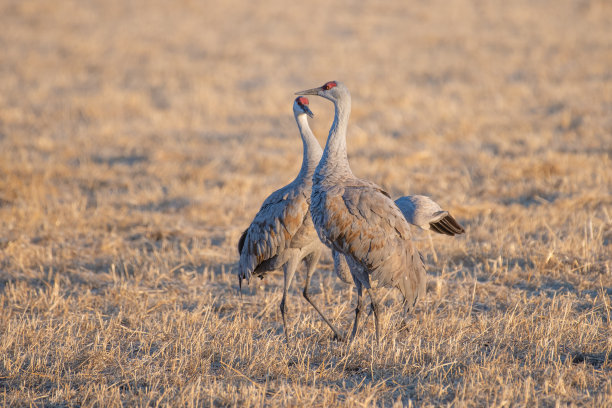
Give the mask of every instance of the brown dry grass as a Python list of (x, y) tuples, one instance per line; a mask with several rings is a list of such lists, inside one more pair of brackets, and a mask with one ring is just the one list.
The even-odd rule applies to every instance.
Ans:
[[(276, 405), (359, 406), (400, 404), (488, 406), (568, 404), (612, 407), (611, 271), (612, 221), (612, 6), (607, 0), (577, 1), (333, 2), (315, 0), (297, 3), (162, 1), (7, 1), (0, 2), (0, 404), (19, 406), (147, 406)], [(394, 195), (428, 193), (453, 212), (468, 231), (460, 238), (433, 237), (439, 260), (435, 262), (425, 234), (415, 234), (429, 268), (428, 296), (413, 315), (403, 318), (391, 295), (385, 306), (383, 345), (375, 348), (371, 318), (351, 349), (339, 344), (301, 296), (301, 273), (290, 296), (291, 348), (284, 343), (278, 310), (282, 276), (273, 276), (248, 287), (241, 301), (235, 289), (236, 240), (267, 194), (291, 180), (299, 168), (301, 148), (291, 113), (292, 93), (333, 79), (344, 80), (354, 95), (348, 150), (354, 173), (382, 185)], [(345, 332), (352, 321), (351, 289), (336, 282), (328, 255), (315, 279), (316, 298)], [(311, 97), (314, 129), (322, 143), (333, 116), (330, 103)]]

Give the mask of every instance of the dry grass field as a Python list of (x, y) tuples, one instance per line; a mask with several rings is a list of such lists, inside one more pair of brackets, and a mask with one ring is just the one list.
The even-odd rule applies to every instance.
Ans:
[[(612, 4), (609, 0), (423, 1), (253, 2), (241, 1), (1, 0), (0, 11), (0, 406), (87, 406), (612, 406)], [(367, 320), (352, 347), (332, 340), (331, 332), (301, 295), (304, 273), (300, 269), (289, 296), (290, 347), (285, 343), (279, 307), (282, 290), (282, 273), (252, 282), (238, 296), (236, 242), (268, 194), (292, 180), (299, 170), (302, 148), (291, 110), (294, 92), (337, 79), (352, 90), (353, 106), (348, 139), (349, 159), (355, 175), (380, 183), (392, 195), (429, 194), (455, 215), (467, 233), (451, 239), (414, 230), (414, 238), (428, 264), (428, 294), (412, 315), (404, 316), (394, 291), (385, 298), (382, 346), (376, 347), (372, 317)], [(330, 254), (325, 254), (313, 281), (314, 298), (345, 333), (351, 328), (356, 295), (333, 275)], [(333, 117), (332, 104), (311, 96), (312, 128), (323, 144)]]

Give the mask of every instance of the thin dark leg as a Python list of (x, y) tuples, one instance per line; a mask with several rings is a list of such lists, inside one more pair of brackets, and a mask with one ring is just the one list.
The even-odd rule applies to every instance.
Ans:
[(284, 281), (283, 294), (280, 306), (283, 322), (284, 331), (286, 338), (287, 344), (289, 344), (289, 336), (287, 323), (286, 318), (287, 310), (286, 301), (288, 290), (295, 274), (296, 269), (298, 265), (298, 261), (296, 258), (292, 258), (284, 267)]
[(320, 251), (311, 255), (308, 261), (308, 266), (305, 283), (303, 294), (304, 298), (310, 303), (319, 314), (323, 320), (324, 320), (334, 333), (334, 339), (341, 341), (343, 340), (342, 336), (339, 332), (324, 315), (314, 302), (311, 300), (309, 292), (310, 281), (315, 269), (321, 254)]
[(378, 294), (376, 290), (371, 287), (368, 291), (371, 301), (371, 305), (375, 320), (376, 339), (378, 347), (380, 344), (381, 336), (379, 320), (379, 303)]
[(357, 306), (355, 310), (355, 319), (350, 340), (351, 343), (354, 340), (357, 330), (359, 319), (364, 307), (362, 288), (361, 284), (357, 282), (355, 282), (357, 287), (357, 292), (358, 296), (357, 301)]

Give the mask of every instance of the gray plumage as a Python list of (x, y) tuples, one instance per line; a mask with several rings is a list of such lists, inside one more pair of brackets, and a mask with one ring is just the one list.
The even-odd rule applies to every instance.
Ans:
[[(409, 223), (424, 230), (432, 230), (438, 233), (452, 236), (464, 233), (464, 229), (448, 211), (442, 209), (440, 205), (427, 196), (417, 195), (410, 195), (396, 199), (395, 202), (405, 218)], [(337, 251), (333, 251), (334, 269), (337, 275), (344, 283), (352, 283), (349, 267), (345, 257)]]
[(310, 280), (320, 257), (323, 247), (315, 231), (309, 209), (310, 205), (313, 173), (322, 155), (321, 147), (308, 126), (307, 115), (313, 116), (308, 106), (308, 98), (299, 97), (294, 101), (293, 110), (303, 143), (303, 160), (301, 170), (294, 181), (271, 194), (264, 202), (250, 225), (243, 233), (238, 242), (240, 257), (238, 268), (239, 285), (245, 278), (248, 282), (252, 276), (263, 278), (267, 273), (284, 268), (284, 282), (283, 295), (280, 306), (286, 339), (289, 340), (286, 318), (287, 308), (286, 303), (287, 293), (297, 268), (302, 260), (307, 264), (307, 273), (303, 295), (330, 326), (339, 338), (339, 334), (311, 300), (308, 291)]
[(311, 206), (311, 211), (316, 231), (323, 242), (332, 249), (346, 256), (352, 278), (357, 288), (358, 299), (351, 340), (355, 336), (363, 306), (362, 288), (366, 289), (370, 297), (375, 318), (377, 341), (380, 341), (378, 287), (397, 287), (404, 297), (406, 309), (410, 310), (425, 293), (426, 285), (426, 272), (420, 256), (410, 239), (410, 227), (400, 210), (387, 193), (375, 184), (355, 177), (349, 167), (346, 150), (346, 132), (351, 106), (351, 98), (348, 90), (341, 82), (331, 81), (321, 87), (303, 91), (298, 94), (322, 96), (334, 103), (335, 116), (321, 160), (314, 173)]

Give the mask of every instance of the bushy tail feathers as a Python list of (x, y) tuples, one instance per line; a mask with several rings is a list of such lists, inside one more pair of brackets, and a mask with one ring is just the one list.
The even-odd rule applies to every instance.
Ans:
[(248, 229), (248, 228), (244, 230), (238, 242), (237, 249), (238, 247), (238, 253), (241, 254), (243, 249), (245, 240), (247, 235)]
[(243, 254), (242, 254), (248, 230), (248, 227), (242, 233), (237, 246), (240, 257), (237, 271), (239, 286), (239, 292), (242, 297), (242, 282), (245, 278), (247, 280), (247, 284), (250, 280), (251, 272), (246, 266), (247, 262), (243, 259)]
[(407, 254), (409, 261), (406, 266), (405, 275), (400, 281), (398, 286), (404, 298), (403, 304), (406, 314), (412, 311), (420, 298), (424, 298), (426, 291), (426, 269), (421, 255), (415, 248), (411, 248), (411, 253)]

